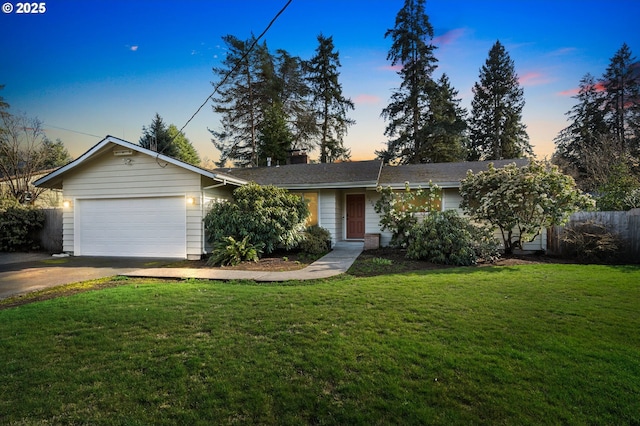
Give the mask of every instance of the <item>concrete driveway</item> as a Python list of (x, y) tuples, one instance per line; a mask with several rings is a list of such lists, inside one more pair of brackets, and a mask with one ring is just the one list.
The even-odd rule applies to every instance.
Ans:
[(37, 253), (0, 253), (0, 299), (55, 286), (88, 280), (120, 275), (144, 268), (156, 268), (176, 261), (176, 259), (137, 258), (95, 257), (53, 257), (47, 254)]

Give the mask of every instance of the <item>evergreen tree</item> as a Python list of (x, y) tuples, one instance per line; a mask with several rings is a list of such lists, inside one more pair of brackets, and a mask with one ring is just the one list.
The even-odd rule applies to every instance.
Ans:
[(554, 156), (554, 163), (559, 164), (565, 173), (572, 174), (582, 189), (588, 190), (594, 188), (587, 182), (589, 178), (588, 173), (590, 167), (589, 163), (593, 153), (602, 151), (602, 144), (609, 132), (605, 119), (604, 100), (604, 95), (594, 77), (590, 74), (586, 74), (580, 81), (578, 94), (574, 97), (578, 102), (567, 114), (572, 123), (561, 131), (554, 141), (557, 147)]
[(196, 149), (185, 135), (181, 132), (178, 129), (173, 123), (168, 128), (168, 133), (176, 150), (176, 158), (182, 161), (196, 166), (200, 166), (200, 157)]
[(73, 161), (68, 151), (61, 140), (58, 139), (54, 142), (47, 138), (45, 138), (42, 143), (42, 152), (43, 160), (42, 169), (51, 169), (65, 165), (71, 161)]
[(459, 106), (458, 92), (451, 86), (447, 75), (443, 74), (438, 82), (437, 90), (431, 100), (426, 128), (428, 132), (425, 145), (427, 152), (419, 158), (420, 162), (452, 162), (461, 161), (465, 158), (463, 145), (465, 145), (467, 124), (465, 118), (466, 110)]
[(275, 101), (271, 107), (266, 110), (264, 119), (259, 126), (259, 161), (258, 165), (263, 166), (268, 164), (267, 158), (271, 158), (272, 164), (286, 164), (287, 159), (291, 150), (292, 142), (294, 138), (287, 124), (286, 117), (281, 103)]
[(496, 41), (489, 53), (488, 58), (480, 71), (480, 81), (475, 83), (473, 89), (474, 97), (472, 101), (472, 115), (470, 125), (470, 142), (468, 153), (468, 160), (493, 160), (519, 158), (532, 154), (532, 148), (529, 141), (525, 126), (522, 122), (522, 111), (525, 104), (523, 90), (519, 85), (514, 63), (500, 42)]
[(348, 159), (350, 155), (350, 150), (344, 147), (343, 140), (349, 126), (356, 122), (347, 117), (347, 111), (354, 108), (353, 102), (342, 95), (342, 87), (338, 80), (339, 76), (338, 68), (340, 67), (339, 52), (335, 50), (332, 36), (325, 37), (321, 34), (317, 37), (318, 43), (315, 56), (308, 62), (309, 72), (308, 79), (311, 91), (313, 109), (316, 115), (316, 122), (319, 132), (317, 144), (320, 150), (320, 163), (326, 163), (341, 159)]
[(149, 127), (143, 126), (142, 130), (143, 134), (139, 140), (139, 145), (143, 147), (174, 158), (177, 156), (178, 152), (175, 146), (172, 142), (172, 138), (169, 134), (167, 126), (160, 115), (156, 113)]
[(605, 106), (607, 113), (607, 121), (613, 134), (624, 152), (634, 152), (638, 148), (637, 135), (638, 118), (640, 117), (640, 67), (628, 46), (625, 42), (611, 59), (610, 64), (603, 76), (602, 81), (606, 95)]
[(258, 162), (258, 126), (262, 122), (265, 110), (271, 103), (275, 88), (273, 84), (273, 65), (266, 43), (257, 44), (251, 49), (256, 37), (243, 41), (231, 35), (223, 36), (228, 52), (222, 67), (213, 69), (214, 73), (221, 79), (217, 97), (213, 98), (213, 111), (221, 116), (221, 130), (209, 130), (214, 137), (212, 141), (215, 147), (221, 151), (220, 160), (217, 165), (222, 168), (228, 159), (238, 166), (256, 166)]
[(426, 137), (428, 133), (427, 124), (428, 111), (431, 100), (437, 91), (437, 86), (431, 76), (437, 66), (434, 51), (436, 47), (431, 43), (435, 32), (424, 9), (425, 0), (405, 0), (404, 5), (397, 14), (394, 28), (386, 30), (385, 37), (391, 37), (392, 45), (387, 56), (392, 66), (401, 65), (402, 69), (398, 73), (402, 80), (400, 87), (394, 91), (389, 105), (382, 111), (381, 116), (389, 122), (385, 130), (385, 135), (389, 138), (386, 149), (375, 153), (385, 162), (398, 160), (401, 164), (418, 163), (429, 157)]

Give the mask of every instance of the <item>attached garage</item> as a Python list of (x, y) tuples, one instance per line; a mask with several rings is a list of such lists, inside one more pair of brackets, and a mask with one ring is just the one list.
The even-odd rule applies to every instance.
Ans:
[(77, 159), (35, 182), (36, 186), (53, 189), (62, 190), (63, 206), (63, 251), (76, 256), (152, 257), (199, 259), (207, 250), (203, 220), (210, 200), (222, 200), (231, 198), (233, 190), (247, 182), (222, 173), (215, 173), (141, 147), (132, 143), (108, 136)]
[(169, 257), (186, 258), (186, 205), (185, 196), (180, 197), (169, 197), (82, 199), (76, 201), (76, 236), (74, 251), (75, 255), (96, 256), (157, 257)]

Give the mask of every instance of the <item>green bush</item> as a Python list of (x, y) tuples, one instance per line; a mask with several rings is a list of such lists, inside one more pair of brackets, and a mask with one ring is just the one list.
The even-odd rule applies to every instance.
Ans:
[(498, 257), (498, 243), (489, 229), (475, 226), (467, 219), (460, 216), (454, 211), (446, 211), (444, 212), (433, 212), (426, 216), (422, 222), (413, 227), (410, 231), (409, 243), (406, 256), (411, 259), (418, 260), (426, 260), (434, 263), (450, 265), (465, 266), (476, 264), (479, 260), (488, 261), (495, 261)]
[(392, 234), (389, 246), (399, 248), (406, 248), (409, 243), (409, 231), (419, 222), (416, 213), (425, 213), (439, 211), (441, 199), (441, 189), (436, 185), (430, 184), (429, 188), (425, 189), (420, 188), (416, 189), (410, 189), (409, 182), (405, 182), (405, 187), (403, 191), (397, 191), (390, 187), (377, 187), (377, 191), (380, 195), (374, 206), (374, 211), (380, 215), (380, 223), (381, 230), (389, 230)]
[(212, 255), (207, 262), (210, 266), (215, 266), (219, 265), (224, 266), (230, 265), (233, 266), (245, 261), (249, 261), (258, 262), (262, 250), (260, 246), (256, 246), (250, 243), (248, 236), (243, 238), (241, 241), (236, 241), (233, 237), (229, 236), (217, 242), (214, 247)]
[(309, 214), (306, 202), (299, 196), (291, 194), (286, 190), (272, 186), (261, 186), (254, 183), (250, 183), (235, 190), (233, 194), (234, 202), (215, 203), (205, 217), (204, 221), (209, 243), (215, 243), (230, 236), (237, 240), (241, 240), (247, 237), (249, 242), (254, 245), (263, 247), (265, 253), (271, 253), (279, 247), (290, 249), (297, 246), (303, 237), (304, 224)]
[(319, 226), (315, 225), (307, 228), (304, 234), (304, 238), (299, 244), (299, 249), (308, 254), (322, 254), (328, 252), (331, 248), (331, 236), (329, 231)]
[(0, 251), (25, 251), (38, 249), (37, 237), (44, 224), (45, 216), (41, 210), (34, 208), (17, 205), (13, 205), (0, 210)]

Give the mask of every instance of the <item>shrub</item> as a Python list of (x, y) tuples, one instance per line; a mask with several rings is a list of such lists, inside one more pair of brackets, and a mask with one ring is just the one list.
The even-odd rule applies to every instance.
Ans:
[(37, 233), (44, 225), (45, 215), (41, 210), (31, 207), (26, 207), (18, 205), (12, 205), (0, 210), (0, 251), (13, 251), (34, 250), (39, 248), (37, 241)]
[(315, 225), (307, 228), (304, 233), (304, 237), (298, 247), (304, 252), (310, 254), (322, 254), (328, 252), (331, 248), (331, 236), (329, 231), (317, 225)]
[(492, 162), (487, 170), (474, 174), (470, 170), (466, 178), (461, 181), (460, 193), (462, 197), (461, 208), (475, 221), (486, 222), (500, 230), (504, 244), (505, 253), (510, 254), (517, 248), (522, 249), (524, 243), (532, 241), (546, 228), (565, 223), (573, 212), (593, 207), (594, 203), (589, 196), (576, 189), (574, 180), (560, 172), (559, 168), (542, 162), (531, 160), (527, 166), (519, 167), (514, 163), (496, 169)]
[(263, 247), (265, 253), (271, 253), (278, 247), (289, 249), (297, 246), (303, 237), (302, 233), (309, 211), (305, 201), (301, 197), (291, 194), (287, 190), (271, 186), (262, 186), (252, 183), (235, 190), (233, 194), (234, 202), (217, 203), (213, 205), (204, 220), (209, 242), (215, 243), (226, 237), (230, 236), (237, 240), (241, 240), (248, 236), (248, 242), (254, 245)]
[(479, 260), (492, 261), (498, 259), (498, 243), (489, 229), (475, 226), (467, 219), (460, 216), (455, 211), (431, 212), (421, 223), (414, 226), (410, 232), (410, 242), (407, 249), (406, 257), (417, 260), (426, 260), (434, 263), (450, 265), (465, 266), (476, 264)]
[(217, 242), (214, 247), (212, 254), (207, 263), (212, 266), (220, 265), (223, 266), (229, 265), (233, 266), (245, 261), (252, 261), (257, 262), (262, 251), (261, 247), (254, 245), (249, 242), (249, 236), (245, 237), (240, 241), (236, 241), (233, 237), (229, 236)]
[(409, 243), (408, 235), (411, 229), (419, 222), (416, 213), (426, 213), (436, 211), (440, 209), (441, 189), (436, 185), (432, 185), (427, 189), (420, 188), (413, 190), (409, 187), (409, 182), (405, 182), (405, 189), (402, 191), (397, 191), (389, 187), (378, 187), (376, 192), (380, 193), (380, 197), (374, 205), (374, 209), (380, 216), (380, 225), (382, 230), (389, 230), (392, 234), (391, 240), (389, 244), (391, 247), (406, 248)]
[(567, 255), (584, 262), (603, 262), (617, 260), (615, 259), (623, 253), (624, 246), (624, 242), (619, 235), (608, 231), (605, 225), (591, 220), (587, 221), (579, 222), (565, 228), (561, 238)]

